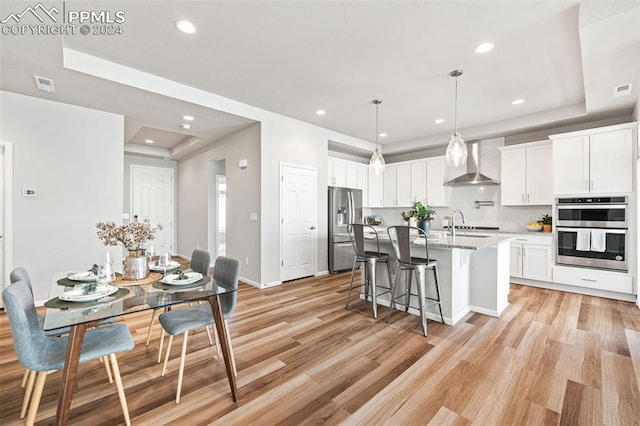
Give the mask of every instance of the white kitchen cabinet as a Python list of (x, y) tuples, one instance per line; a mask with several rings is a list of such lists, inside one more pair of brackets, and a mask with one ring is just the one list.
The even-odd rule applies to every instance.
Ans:
[(557, 283), (614, 292), (634, 294), (633, 287), (632, 276), (626, 273), (575, 267), (555, 266), (553, 270), (553, 281)]
[(410, 170), (411, 202), (415, 201), (419, 201), (424, 204), (427, 204), (427, 162), (425, 160), (410, 163)]
[(328, 157), (328, 186), (347, 187), (347, 161), (342, 159)]
[(446, 160), (444, 156), (440, 156), (427, 159), (426, 162), (426, 191), (427, 205), (442, 207), (448, 206), (449, 192), (449, 188), (444, 186), (444, 182), (448, 180)]
[(384, 172), (377, 176), (373, 170), (369, 170), (368, 179), (368, 207), (384, 207), (383, 192), (383, 183), (387, 170), (387, 166)]
[(383, 182), (383, 207), (409, 207), (411, 204), (411, 168), (410, 164), (404, 163), (399, 164), (393, 164), (385, 166)]
[(369, 207), (368, 201), (369, 187), (369, 166), (365, 164), (356, 163), (357, 165), (357, 185), (356, 187), (362, 190), (363, 207)]
[(553, 201), (552, 160), (552, 145), (547, 141), (498, 148), (501, 152), (501, 204), (507, 206), (530, 205), (551, 205)]
[(632, 192), (633, 182), (632, 172), (633, 162), (633, 145), (632, 141), (633, 133), (632, 125), (626, 124), (550, 136), (553, 141), (553, 190), (555, 195), (628, 193)]
[(552, 240), (550, 236), (528, 236), (527, 235), (513, 235), (514, 239), (511, 241), (510, 256), (510, 276), (515, 277), (548, 282), (552, 281)]
[(346, 161), (346, 187), (351, 188), (360, 188), (358, 180), (358, 168), (359, 164), (351, 161)]

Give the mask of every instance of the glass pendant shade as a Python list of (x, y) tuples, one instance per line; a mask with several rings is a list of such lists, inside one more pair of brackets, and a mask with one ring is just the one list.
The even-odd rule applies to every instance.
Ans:
[(383, 157), (381, 153), (380, 153), (378, 149), (376, 149), (372, 155), (369, 165), (369, 166), (374, 172), (376, 176), (381, 174), (384, 170), (385, 166), (385, 162)]
[[(380, 175), (384, 171), (385, 167), (385, 162), (382, 154), (377, 147), (373, 153), (369, 164), (369, 168), (373, 170), (376, 176)], [(376, 106), (376, 120), (375, 125), (376, 129), (375, 138), (376, 145), (378, 144), (379, 126), (379, 106), (383, 101), (379, 99), (376, 99), (371, 102)]]
[(468, 154), (467, 147), (463, 139), (459, 133), (453, 133), (449, 142), (446, 151), (446, 158), (447, 162), (450, 167), (458, 167), (465, 164), (467, 159)]

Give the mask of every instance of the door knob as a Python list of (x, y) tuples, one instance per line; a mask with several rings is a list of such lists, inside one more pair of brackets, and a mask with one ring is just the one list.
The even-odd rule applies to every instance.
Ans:
[(316, 228), (315, 226), (312, 226), (308, 229), (313, 230), (317, 229)]

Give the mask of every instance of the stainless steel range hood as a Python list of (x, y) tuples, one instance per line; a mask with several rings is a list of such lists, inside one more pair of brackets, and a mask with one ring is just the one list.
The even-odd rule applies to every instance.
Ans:
[(467, 173), (463, 175), (444, 183), (445, 186), (462, 186), (485, 185), (498, 185), (501, 183), (480, 173), (480, 162), (481, 158), (480, 153), (480, 140), (475, 140), (466, 142), (468, 152), (467, 165)]

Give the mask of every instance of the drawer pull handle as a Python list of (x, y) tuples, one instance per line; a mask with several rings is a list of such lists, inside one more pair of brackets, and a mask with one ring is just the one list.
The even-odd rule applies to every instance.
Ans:
[(598, 281), (593, 279), (581, 278), (582, 281), (593, 282), (598, 282)]

